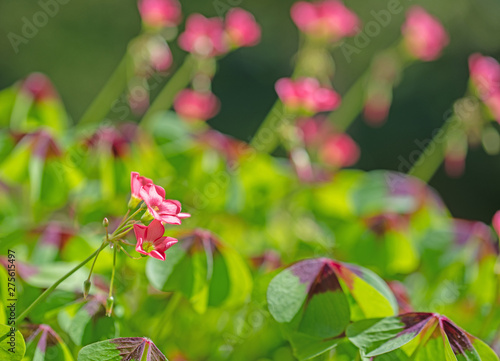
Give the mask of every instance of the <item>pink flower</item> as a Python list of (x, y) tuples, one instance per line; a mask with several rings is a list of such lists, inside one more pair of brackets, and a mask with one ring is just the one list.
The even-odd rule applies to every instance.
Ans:
[(176, 0), (139, 0), (138, 6), (143, 22), (149, 26), (156, 27), (172, 27), (178, 25), (181, 20), (181, 4)]
[(31, 97), (37, 102), (53, 99), (58, 97), (57, 93), (50, 80), (47, 76), (41, 73), (32, 73), (23, 81), (21, 87), (21, 91), (27, 94)]
[(365, 119), (367, 123), (373, 126), (381, 126), (386, 120), (388, 116), (391, 104), (391, 94), (381, 91), (369, 95), (365, 101), (363, 114)]
[(494, 215), (492, 221), (493, 228), (494, 228), (498, 236), (500, 237), (500, 211), (497, 211)]
[(469, 69), (471, 82), (478, 91), (481, 98), (486, 99), (491, 95), (500, 91), (500, 65), (494, 58), (483, 56), (477, 53), (471, 55), (469, 58)]
[(356, 163), (359, 158), (360, 152), (359, 148), (355, 142), (346, 134), (335, 134), (327, 139), (320, 150), (320, 157), (326, 164), (338, 168), (347, 167)]
[(286, 107), (287, 107), (293, 111), (302, 112), (309, 114), (314, 114), (318, 112), (331, 111), (339, 106), (341, 98), (335, 91), (329, 88), (323, 88), (315, 78), (302, 78), (295, 80), (288, 78), (282, 78), (277, 81), (275, 85), (275, 89), (279, 97)]
[(131, 196), (142, 200), (140, 193), (141, 190), (144, 186), (149, 185), (153, 185), (156, 189), (156, 193), (163, 198), (165, 198), (165, 190), (161, 187), (157, 185), (154, 185), (152, 180), (148, 178), (140, 176), (138, 172), (131, 172)]
[(163, 188), (152, 184), (145, 184), (140, 190), (140, 196), (144, 201), (147, 206), (149, 214), (156, 220), (170, 224), (181, 224), (181, 219), (190, 217), (190, 215), (186, 213), (181, 213), (181, 203), (175, 200), (168, 200), (164, 199), (165, 195), (165, 192)]
[(333, 42), (338, 41), (344, 37), (354, 35), (358, 32), (359, 26), (359, 20), (355, 13), (344, 6), (341, 1), (333, 0), (326, 0), (312, 3), (301, 1), (294, 4), (291, 9), (291, 17), (299, 29), (303, 32), (316, 38), (324, 39)]
[(174, 238), (164, 236), (165, 229), (161, 222), (157, 220), (153, 220), (148, 226), (133, 224), (134, 232), (137, 240), (136, 251), (142, 254), (150, 256), (165, 261), (165, 251), (178, 242), (178, 240)]
[(402, 32), (407, 50), (412, 56), (425, 61), (430, 61), (439, 57), (443, 48), (447, 45), (449, 41), (447, 33), (440, 22), (435, 18), (427, 13), (422, 7), (414, 6), (408, 11), (406, 21), (402, 27)]
[(240, 8), (232, 8), (228, 13), (225, 20), (226, 24), (225, 27), (232, 44), (237, 47), (245, 47), (254, 46), (259, 43), (261, 36), (261, 29), (255, 20), (254, 16), (250, 13)]
[(174, 101), (174, 108), (180, 117), (190, 121), (202, 120), (206, 120), (215, 116), (218, 112), (220, 107), (220, 103), (217, 97), (212, 92), (199, 92), (194, 90), (186, 89), (180, 92), (176, 97)]
[(228, 50), (224, 35), (224, 26), (222, 20), (218, 18), (207, 18), (200, 14), (193, 14), (187, 19), (185, 31), (179, 36), (179, 44), (182, 49), (189, 52), (202, 57), (211, 57), (220, 55), (226, 53)]

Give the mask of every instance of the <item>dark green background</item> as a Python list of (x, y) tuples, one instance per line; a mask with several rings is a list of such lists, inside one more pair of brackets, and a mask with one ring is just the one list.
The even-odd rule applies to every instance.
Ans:
[[(0, 0), (0, 87), (6, 87), (33, 71), (41, 71), (50, 76), (61, 94), (72, 119), (78, 119), (121, 59), (129, 40), (140, 31), (140, 20), (134, 0), (69, 0), (27, 44), (21, 44), (17, 55), (6, 37), (9, 32), (21, 35), (22, 17), (30, 19), (41, 8), (37, 1), (19, 0)], [(443, 117), (455, 100), (465, 93), (468, 78), (467, 57), (474, 52), (480, 52), (500, 58), (500, 0), (464, 0), (414, 1), (400, 0), (405, 9), (414, 4), (420, 4), (443, 21), (450, 34), (451, 41), (442, 58), (434, 62), (413, 64), (405, 73), (402, 81), (396, 90), (388, 122), (384, 127), (376, 129), (368, 127), (359, 118), (348, 131), (362, 147), (362, 156), (357, 166), (362, 169), (399, 169), (401, 156), (407, 159), (410, 153), (418, 148), (414, 141), (428, 139), (431, 133), (443, 123)], [(279, 77), (290, 75), (293, 55), (297, 49), (298, 33), (288, 15), (292, 0), (213, 0), (181, 1), (185, 14), (200, 12), (208, 16), (217, 16), (217, 9), (237, 5), (253, 12), (263, 28), (263, 40), (257, 47), (239, 50), (220, 61), (219, 70), (214, 80), (214, 92), (221, 98), (223, 106), (219, 115), (210, 122), (215, 128), (245, 140), (249, 140), (275, 100), (274, 83)], [(481, 148), (469, 152), (465, 176), (459, 179), (449, 179), (441, 168), (431, 183), (439, 192), (456, 217), (479, 219), (489, 222), (494, 211), (500, 208), (500, 156), (487, 156)], [(391, 18), (390, 24), (348, 63), (339, 49), (334, 55), (337, 66), (334, 85), (342, 95), (365, 69), (373, 54), (397, 40), (404, 16), (403, 12)], [(357, 12), (365, 24), (373, 18), (371, 12), (387, 9), (388, 0), (351, 1), (345, 3)], [(173, 44), (174, 56), (178, 61), (183, 55)]]

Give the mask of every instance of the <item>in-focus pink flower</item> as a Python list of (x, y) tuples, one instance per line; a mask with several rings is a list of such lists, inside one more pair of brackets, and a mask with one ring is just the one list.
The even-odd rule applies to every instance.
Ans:
[(353, 141), (351, 137), (346, 134), (335, 134), (328, 138), (320, 150), (320, 157), (325, 164), (338, 168), (351, 166), (357, 162), (360, 155), (360, 151), (358, 145)]
[(311, 36), (333, 42), (337, 41), (345, 37), (354, 35), (358, 32), (359, 26), (359, 20), (355, 13), (344, 6), (342, 2), (335, 0), (325, 0), (313, 3), (302, 1), (295, 3), (291, 9), (291, 17), (299, 29), (303, 32)]
[(165, 261), (165, 251), (178, 242), (179, 241), (173, 237), (164, 237), (165, 229), (161, 222), (157, 220), (153, 220), (148, 226), (134, 224), (133, 228), (137, 240), (136, 251), (142, 254), (150, 256)]
[(296, 80), (293, 80), (289, 78), (280, 78), (275, 85), (275, 89), (279, 97), (286, 107), (293, 111), (306, 113), (307, 114), (314, 114), (320, 112), (333, 110), (339, 106), (341, 100), (340, 96), (333, 89), (322, 87), (316, 79), (312, 78), (300, 78)]
[(494, 58), (481, 55), (482, 54), (474, 53), (469, 58), (469, 69), (471, 82), (478, 91), (481, 98), (484, 99), (488, 98), (492, 94), (500, 92), (500, 65)]
[(497, 211), (494, 215), (492, 221), (493, 228), (494, 228), (498, 236), (500, 237), (500, 211)]
[(254, 46), (259, 43), (261, 36), (261, 29), (259, 25), (252, 14), (240, 8), (233, 8), (227, 13), (225, 23), (225, 30), (232, 44), (236, 47), (245, 47)]
[(179, 24), (182, 16), (180, 3), (176, 0), (139, 0), (138, 7), (143, 21), (146, 25), (154, 27), (172, 27)]
[(205, 120), (212, 118), (218, 113), (220, 107), (220, 103), (217, 97), (212, 92), (200, 92), (188, 89), (183, 89), (176, 97), (174, 101), (174, 108), (178, 115), (183, 118), (190, 121)]
[(168, 200), (164, 199), (165, 195), (165, 191), (162, 187), (151, 184), (145, 184), (140, 190), (140, 196), (147, 206), (149, 214), (156, 220), (170, 224), (181, 224), (181, 219), (190, 217), (190, 214), (186, 213), (181, 213), (181, 203), (175, 200)]
[(211, 57), (221, 55), (227, 52), (228, 48), (225, 37), (224, 29), (224, 25), (221, 19), (217, 18), (207, 18), (200, 14), (193, 14), (187, 19), (185, 31), (179, 36), (179, 44), (182, 49), (193, 54), (203, 57)]
[(156, 188), (156, 192), (160, 197), (165, 198), (165, 190), (160, 186), (154, 185), (152, 180), (148, 178), (140, 176), (139, 172), (131, 172), (131, 197), (142, 200), (140, 192), (143, 187), (147, 185), (152, 185)]
[(408, 11), (406, 21), (402, 27), (402, 32), (407, 50), (413, 56), (419, 59), (426, 61), (434, 60), (440, 56), (443, 48), (448, 44), (449, 40), (447, 33), (441, 23), (434, 17), (429, 14), (422, 8), (418, 6), (414, 6)]

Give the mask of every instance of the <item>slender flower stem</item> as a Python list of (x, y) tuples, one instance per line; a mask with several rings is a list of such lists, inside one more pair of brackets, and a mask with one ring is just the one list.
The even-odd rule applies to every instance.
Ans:
[(112, 107), (114, 102), (119, 99), (119, 98), (127, 84), (127, 66), (129, 59), (128, 51), (122, 59), (117, 67), (114, 71), (109, 79), (78, 122), (79, 125), (82, 125), (96, 123), (102, 121), (106, 116)]
[(133, 227), (133, 225), (129, 225), (128, 228), (123, 228), (126, 230), (122, 232), (113, 236), (113, 239), (118, 239), (126, 235)]
[(108, 245), (103, 243), (101, 246), (82, 262), (76, 266), (70, 271), (63, 276), (41, 294), (35, 301), (16, 318), (15, 323), (16, 325), (21, 321), (25, 319), (35, 306), (41, 302), (50, 294), (56, 289), (56, 287), (77, 271), (79, 269), (85, 265), (103, 249)]
[(279, 144), (279, 126), (285, 121), (284, 107), (282, 103), (278, 98), (252, 139), (250, 143), (257, 151), (264, 153), (270, 153), (274, 151)]
[(187, 55), (182, 65), (177, 70), (155, 99), (144, 115), (141, 122), (141, 126), (147, 129), (150, 125), (153, 116), (160, 111), (170, 109), (173, 103), (176, 94), (187, 86), (191, 80), (193, 72), (195, 68), (196, 61), (191, 55)]
[(335, 125), (336, 130), (342, 132), (346, 130), (358, 116), (363, 109), (365, 98), (365, 87), (370, 69), (362, 75), (357, 80), (343, 97), (341, 104), (338, 109), (332, 112), (328, 117)]
[(115, 275), (116, 263), (116, 257), (117, 253), (118, 245), (115, 244), (114, 247), (113, 258), (113, 262), (112, 273), (110, 282), (109, 293), (109, 297), (112, 297), (113, 295), (113, 287)]
[(450, 117), (421, 154), (408, 173), (410, 175), (419, 178), (426, 183), (429, 182), (443, 161), (445, 155), (446, 141), (449, 134), (458, 124), (458, 118), (455, 116)]

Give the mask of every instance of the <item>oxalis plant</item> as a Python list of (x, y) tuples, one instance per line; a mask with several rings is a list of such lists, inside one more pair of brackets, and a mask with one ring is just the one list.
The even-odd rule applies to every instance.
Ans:
[[(344, 169), (357, 163), (362, 149), (345, 131), (361, 113), (369, 125), (380, 126), (386, 121), (394, 93), (407, 67), (437, 59), (451, 40), (440, 21), (420, 6), (409, 7), (398, 41), (375, 55), (366, 71), (343, 96), (334, 90), (335, 50), (349, 56), (359, 51), (343, 41), (360, 34), (360, 21), (356, 13), (337, 0), (295, 3), (289, 13), (301, 36), (292, 74), (274, 84), (278, 98), (249, 144), (215, 131), (204, 122), (217, 114), (223, 104), (211, 90), (220, 59), (241, 48), (257, 45), (264, 34), (254, 16), (246, 10), (215, 1), (220, 17), (210, 19), (200, 14), (190, 14), (179, 32), (183, 17), (178, 0), (142, 0), (137, 3), (144, 29), (130, 42), (122, 61), (83, 115), (73, 125), (56, 90), (46, 75), (32, 74), (0, 92), (0, 291), (0, 360), (154, 361), (229, 360), (240, 361), (297, 360), (337, 361), (372, 360), (487, 360), (500, 360), (500, 261), (499, 254), (500, 212), (493, 217), (492, 227), (481, 222), (453, 218), (436, 191), (426, 185), (443, 161), (450, 176), (463, 174), (468, 146), (480, 144), (490, 155), (500, 151), (500, 138), (493, 123), (500, 120), (500, 65), (495, 59), (475, 53), (469, 57), (470, 81), (461, 98), (453, 104), (444, 125), (404, 173)], [(175, 46), (188, 53), (180, 63), (172, 54)], [(277, 149), (287, 157), (273, 157), (268, 154)]]

